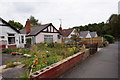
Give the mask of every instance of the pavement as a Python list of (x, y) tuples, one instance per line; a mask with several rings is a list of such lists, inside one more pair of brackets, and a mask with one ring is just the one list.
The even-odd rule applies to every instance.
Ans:
[(118, 43), (120, 46), (120, 42), (115, 42), (114, 44), (110, 44), (110, 45), (100, 50), (95, 54), (91, 56), (87, 59), (73, 68), (67, 72), (60, 76), (60, 78), (118, 78)]

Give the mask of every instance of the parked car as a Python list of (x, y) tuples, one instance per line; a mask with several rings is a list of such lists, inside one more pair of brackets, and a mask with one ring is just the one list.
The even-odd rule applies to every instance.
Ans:
[(81, 45), (82, 43), (82, 41), (77, 41), (77, 42), (73, 40), (68, 40), (64, 41), (65, 44), (69, 44), (68, 45), (77, 43), (77, 45)]

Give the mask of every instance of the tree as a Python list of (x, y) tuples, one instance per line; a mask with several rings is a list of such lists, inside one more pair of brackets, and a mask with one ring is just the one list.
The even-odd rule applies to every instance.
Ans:
[(37, 22), (40, 20), (36, 19), (35, 18), (34, 16), (30, 16), (29, 21), (30, 19), (31, 27), (35, 27), (41, 25), (41, 23)]
[(112, 14), (108, 20), (108, 22), (109, 26), (108, 24), (110, 31), (110, 33), (108, 33), (112, 35), (116, 38), (120, 38), (120, 30), (119, 32), (120, 28), (120, 14), (113, 14), (113, 16)]
[(21, 23), (17, 22), (13, 21), (15, 20), (9, 20), (8, 23), (12, 26), (19, 30), (23, 28), (23, 25)]

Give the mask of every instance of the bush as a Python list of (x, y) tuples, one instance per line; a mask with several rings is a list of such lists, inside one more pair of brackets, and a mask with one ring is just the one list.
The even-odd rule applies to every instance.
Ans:
[(115, 38), (111, 35), (104, 35), (104, 37), (109, 43), (113, 43)]
[(1, 52), (6, 53), (17, 52), (19, 50), (15, 48), (7, 48), (5, 49)]
[(47, 44), (48, 46), (46, 47), (53, 48), (54, 47), (54, 43), (52, 42)]

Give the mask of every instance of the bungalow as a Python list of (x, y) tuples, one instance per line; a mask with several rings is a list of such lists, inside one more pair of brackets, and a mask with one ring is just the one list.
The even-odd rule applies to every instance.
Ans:
[(26, 27), (20, 30), (20, 31), (22, 34), (26, 34), (26, 38), (27, 44), (30, 44), (28, 45), (33, 44), (34, 44), (42, 42), (46, 42), (47, 43), (52, 42), (56, 42), (61, 43), (61, 33), (54, 27), (52, 23), (45, 24), (35, 27), (30, 27), (30, 23), (29, 18), (26, 22)]
[(97, 37), (98, 37), (97, 32), (90, 32), (90, 34), (92, 38)]
[(91, 38), (90, 31), (80, 31), (80, 38)]
[(98, 37), (97, 32), (84, 31), (81, 31), (80, 34), (80, 38), (91, 38)]
[(17, 29), (12, 26), (4, 20), (1, 18), (0, 19), (0, 44), (2, 47), (3, 48), (13, 48), (14, 47), (21, 48), (19, 47), (24, 48), (25, 43), (26, 45), (25, 38), (25, 34), (21, 34)]
[(66, 29), (62, 29), (62, 26), (61, 28), (60, 26), (59, 31), (62, 35), (63, 39), (66, 38), (71, 38), (72, 35), (76, 33), (74, 33), (75, 31), (75, 29), (73, 28)]

